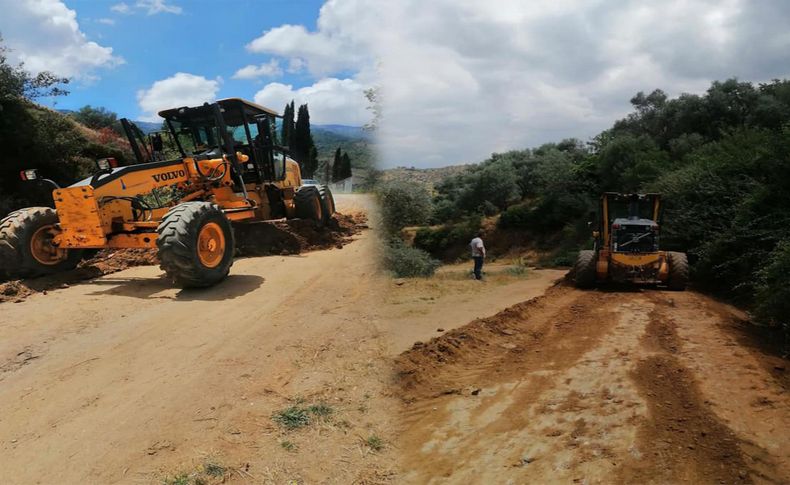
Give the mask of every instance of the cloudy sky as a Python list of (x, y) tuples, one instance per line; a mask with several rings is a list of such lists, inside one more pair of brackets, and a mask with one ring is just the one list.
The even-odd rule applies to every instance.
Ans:
[[(494, 151), (533, 146), (571, 136), (587, 139), (628, 112), (631, 95), (661, 87), (670, 94), (703, 92), (712, 80), (733, 77), (757, 82), (790, 75), (790, 2), (783, 0), (672, 0), (668, 1), (588, 0), (527, 1), (427, 0), (228, 1), (218, 10), (216, 1), (134, 0), (107, 3), (88, 0), (0, 0), (4, 8), (0, 28), (6, 43), (31, 70), (48, 69), (74, 78), (73, 94), (57, 101), (60, 108), (100, 104), (132, 118), (153, 119), (160, 108), (231, 96), (247, 97), (278, 110), (290, 99), (308, 103), (315, 122), (361, 125), (370, 118), (362, 90), (379, 85), (384, 101), (384, 118), (378, 136), (383, 165), (437, 166), (481, 160)], [(213, 28), (219, 35), (204, 35)]]

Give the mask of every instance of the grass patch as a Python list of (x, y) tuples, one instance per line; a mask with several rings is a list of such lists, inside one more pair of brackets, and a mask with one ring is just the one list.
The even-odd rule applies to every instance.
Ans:
[(227, 468), (215, 462), (208, 462), (204, 464), (204, 472), (208, 475), (212, 477), (217, 478), (224, 476), (227, 471)]
[(191, 477), (187, 474), (183, 473), (172, 477), (165, 478), (162, 483), (165, 485), (191, 485)]
[(309, 413), (319, 417), (326, 418), (330, 417), (334, 412), (332, 407), (323, 403), (318, 403), (320, 404), (315, 404), (308, 407), (307, 410)]
[(289, 430), (297, 429), (306, 426), (310, 423), (310, 417), (307, 410), (305, 408), (297, 406), (292, 406), (273, 414), (272, 419), (283, 427)]
[(507, 268), (505, 272), (510, 275), (520, 277), (526, 276), (527, 275), (529, 271), (527, 267), (525, 266), (512, 266)]
[(298, 449), (298, 445), (292, 442), (287, 440), (284, 440), (280, 442), (281, 447), (285, 450), (291, 452), (295, 451)]
[[(305, 407), (306, 406), (295, 405), (275, 413), (271, 418), (277, 423), (288, 430), (292, 430), (304, 427), (310, 424), (312, 419), (311, 416), (328, 420), (334, 413), (334, 409), (330, 406), (324, 403), (313, 404)], [(300, 404), (305, 401), (299, 401)]]
[(376, 435), (371, 435), (365, 440), (365, 444), (371, 449), (376, 452), (381, 451), (384, 447), (384, 442), (381, 438)]

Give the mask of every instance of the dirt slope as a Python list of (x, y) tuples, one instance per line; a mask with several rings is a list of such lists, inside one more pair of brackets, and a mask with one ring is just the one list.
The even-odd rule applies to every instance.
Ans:
[(790, 408), (784, 362), (748, 345), (737, 327), (743, 316), (727, 306), (692, 292), (583, 292), (562, 286), (553, 289), (544, 297), (514, 306), (492, 317), (476, 321), (425, 344), (416, 345), (398, 359), (398, 385), (404, 404), (401, 441), (403, 481), (411, 483), (612, 483), (787, 483), (790, 479)]

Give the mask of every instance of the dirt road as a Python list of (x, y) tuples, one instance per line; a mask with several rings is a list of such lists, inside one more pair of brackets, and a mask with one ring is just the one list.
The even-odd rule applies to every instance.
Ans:
[[(0, 305), (0, 482), (9, 484), (206, 483), (426, 483), (629, 482), (788, 483), (790, 406), (785, 361), (762, 352), (742, 329), (744, 314), (695, 293), (578, 291), (553, 284), (564, 272), (527, 270), (502, 263), (490, 265), (486, 283), (469, 280), (468, 265), (446, 267), (433, 279), (390, 280), (377, 269), (377, 241), (367, 230), (345, 247), (286, 256), (237, 259), (229, 279), (211, 290), (183, 291), (172, 288), (157, 267), (143, 266)], [(341, 211), (371, 210), (371, 199), (339, 196)]]
[[(393, 474), (394, 466), (391, 454), (377, 452), (364, 444), (371, 435), (391, 442), (388, 399), (382, 391), (390, 369), (383, 359), (375, 304), (384, 280), (377, 275), (373, 239), (368, 230), (344, 248), (287, 256), (238, 259), (226, 281), (211, 290), (183, 291), (172, 288), (157, 267), (139, 267), (44, 294), (36, 294), (19, 303), (3, 303), (0, 311), (0, 462), (4, 483), (161, 483), (163, 479), (204, 473), (208, 463), (225, 480), (248, 482), (302, 480), (312, 483), (330, 476), (337, 484)], [(271, 418), (285, 408), (318, 405), (324, 411), (299, 430), (288, 431)], [(339, 210), (355, 210), (369, 203), (364, 199), (338, 196)]]
[(404, 483), (750, 483), (789, 483), (790, 471), (790, 402), (785, 361), (753, 347), (741, 327), (743, 315), (727, 306), (692, 292), (676, 293), (659, 291), (585, 292), (562, 286), (551, 289), (545, 297), (514, 306), (490, 318), (475, 321), (428, 343), (417, 345), (398, 359), (400, 391), (405, 402), (400, 447), (403, 452)]

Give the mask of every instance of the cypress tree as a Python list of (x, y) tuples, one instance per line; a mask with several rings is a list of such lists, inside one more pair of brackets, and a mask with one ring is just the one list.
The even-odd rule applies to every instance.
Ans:
[(295, 127), (294, 118), (294, 102), (292, 99), (291, 103), (286, 104), (283, 115), (283, 120), (281, 130), (281, 143), (285, 146), (290, 147), (292, 140)]
[(300, 165), (301, 170), (305, 178), (311, 177), (316, 170), (318, 161), (317, 156), (317, 151), (311, 134), (310, 123), (310, 117), (308, 107), (305, 103), (298, 108), (297, 117), (293, 133), (291, 137), (291, 153), (293, 157)]
[(332, 182), (336, 182), (342, 179), (340, 177), (341, 159), (341, 149), (342, 148), (338, 147), (335, 152), (334, 159), (332, 166)]
[(342, 163), (341, 161), (342, 171), (342, 178), (345, 179), (352, 177), (352, 171), (350, 158), (347, 153), (344, 153), (342, 157)]

